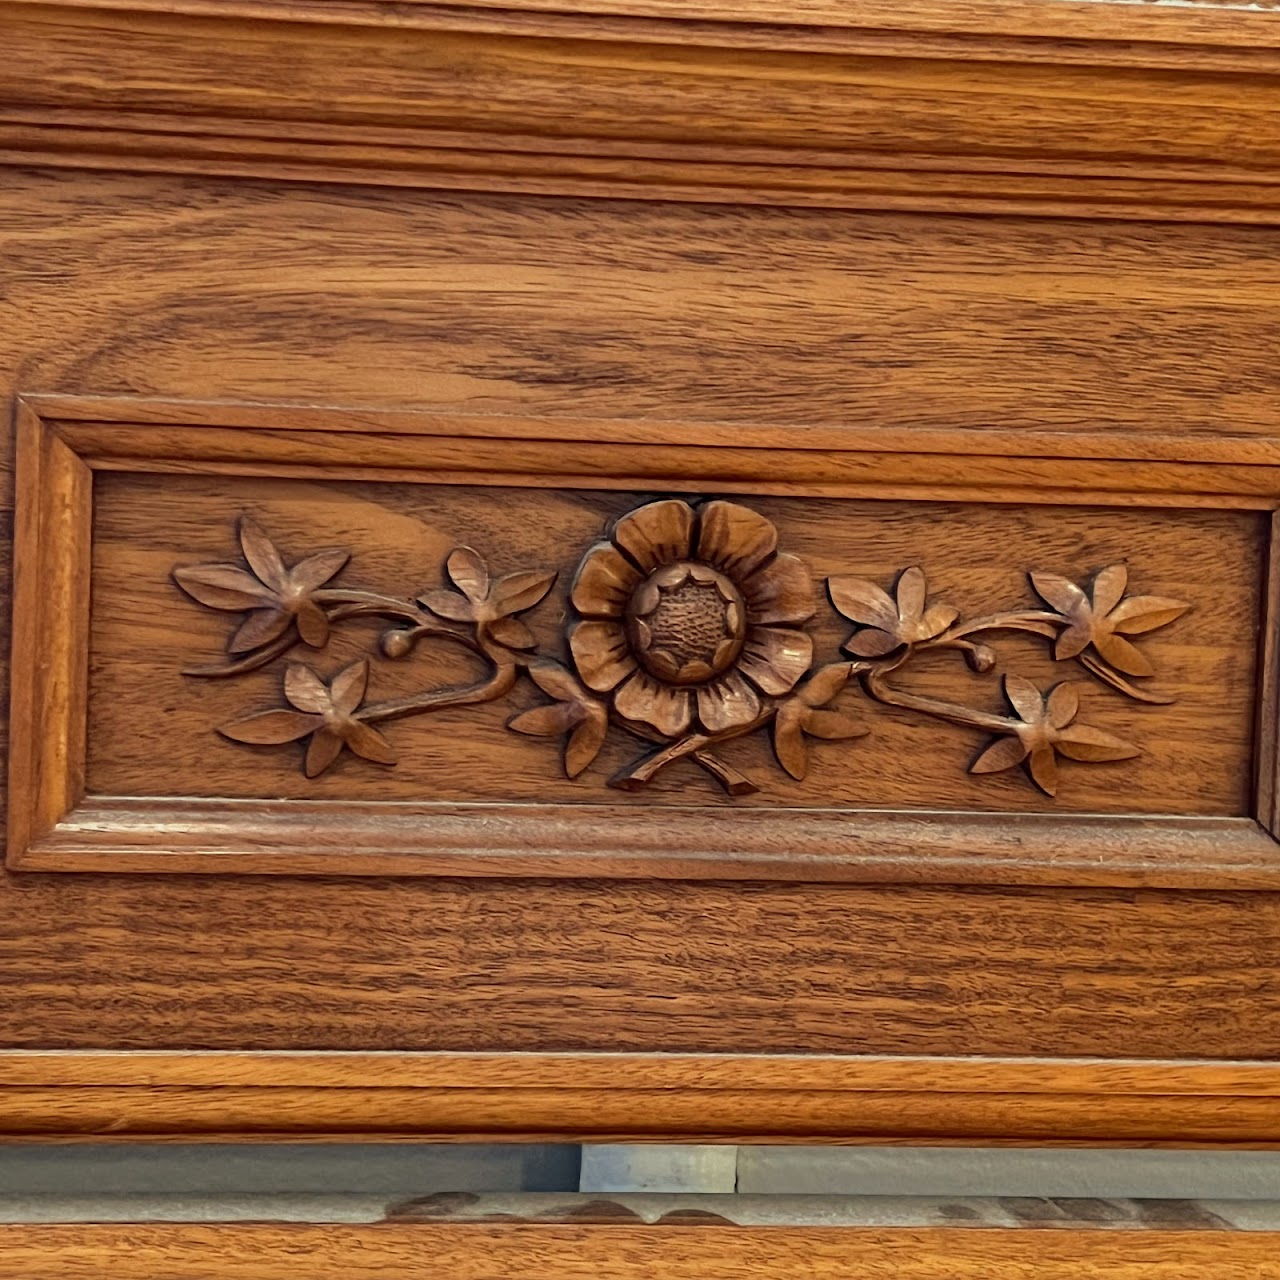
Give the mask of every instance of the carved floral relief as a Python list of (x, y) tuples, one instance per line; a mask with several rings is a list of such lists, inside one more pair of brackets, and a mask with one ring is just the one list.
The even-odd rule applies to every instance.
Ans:
[[(374, 764), (395, 764), (394, 742), (375, 726), (436, 710), (495, 701), (528, 678), (548, 701), (507, 721), (514, 732), (563, 741), (564, 771), (575, 778), (592, 766), (612, 729), (645, 743), (642, 753), (608, 783), (636, 791), (678, 760), (691, 759), (733, 796), (759, 788), (720, 754), (724, 744), (756, 732), (770, 732), (778, 763), (793, 779), (805, 778), (812, 741), (849, 741), (873, 730), (876, 703), (957, 724), (987, 736), (969, 771), (979, 775), (1021, 768), (1050, 797), (1058, 790), (1060, 761), (1095, 763), (1133, 758), (1140, 748), (1079, 720), (1079, 691), (1068, 681), (1043, 689), (1014, 672), (1002, 676), (1008, 715), (912, 693), (900, 681), (920, 653), (953, 650), (978, 674), (997, 670), (994, 642), (1001, 633), (1022, 632), (1045, 638), (1055, 658), (1143, 703), (1168, 702), (1142, 683), (1155, 673), (1150, 657), (1131, 640), (1175, 621), (1190, 607), (1182, 600), (1127, 594), (1127, 569), (1119, 563), (1100, 570), (1086, 589), (1065, 577), (1037, 570), (1028, 576), (1044, 607), (1014, 608), (967, 620), (948, 602), (932, 598), (921, 567), (905, 567), (890, 590), (867, 579), (837, 574), (824, 582), (827, 601), (852, 627), (838, 661), (815, 663), (811, 626), (820, 604), (815, 580), (803, 561), (779, 548), (776, 527), (752, 508), (735, 502), (664, 499), (628, 511), (579, 561), (568, 593), (573, 615), (566, 628), (567, 657), (543, 651), (522, 616), (545, 599), (558, 573), (538, 567), (494, 577), (478, 551), (460, 546), (446, 560), (443, 585), (403, 599), (336, 585), (350, 553), (326, 549), (288, 566), (266, 533), (246, 515), (239, 528), (243, 561), (175, 568), (175, 582), (203, 606), (242, 615), (227, 644), (228, 661), (187, 674), (224, 678), (260, 668), (303, 646), (317, 657), (285, 663), (281, 707), (248, 715), (218, 730), (232, 741), (264, 745), (304, 744), (303, 768), (309, 778), (323, 773), (346, 751)], [(424, 640), (459, 644), (484, 661), (486, 672), (478, 681), (381, 701), (369, 699), (370, 663), (365, 658), (327, 676), (312, 666), (324, 653), (333, 626), (370, 615), (386, 621), (378, 646), (384, 659), (408, 660)]]

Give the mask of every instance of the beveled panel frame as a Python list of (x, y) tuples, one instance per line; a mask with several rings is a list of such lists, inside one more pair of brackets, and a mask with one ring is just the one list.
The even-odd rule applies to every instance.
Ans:
[(812, 809), (666, 808), (679, 817), (680, 851), (672, 852), (671, 828), (642, 809), (579, 804), (427, 804), (118, 797), (86, 794), (85, 773), (93, 475), (94, 471), (333, 479), (768, 495), (1274, 511), (1280, 502), (1280, 447), (1270, 440), (1098, 433), (841, 429), (638, 422), (71, 396), (31, 396), (18, 400), (17, 515), (8, 866), (25, 870), (219, 873), (574, 876), (1265, 888), (1280, 887), (1280, 847), (1275, 839), (1277, 696), (1275, 524), (1272, 534), (1257, 725), (1254, 817), (1115, 816)]

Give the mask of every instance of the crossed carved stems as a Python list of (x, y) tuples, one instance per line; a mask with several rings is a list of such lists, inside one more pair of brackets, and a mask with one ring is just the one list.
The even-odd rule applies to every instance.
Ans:
[(970, 767), (978, 775), (1022, 766), (1042, 792), (1056, 794), (1059, 759), (1100, 763), (1133, 757), (1139, 748), (1078, 721), (1079, 696), (1070, 682), (1043, 691), (1021, 675), (1004, 674), (1003, 689), (1011, 714), (995, 713), (908, 692), (896, 681), (918, 654), (954, 650), (979, 674), (996, 670), (992, 636), (1020, 631), (1046, 638), (1057, 661), (1074, 660), (1089, 675), (1142, 702), (1169, 702), (1140, 685), (1155, 669), (1129, 638), (1163, 627), (1186, 612), (1187, 603), (1161, 597), (1127, 595), (1127, 568), (1113, 564), (1096, 574), (1088, 591), (1056, 573), (1033, 572), (1030, 582), (1047, 608), (1009, 610), (965, 621), (949, 604), (930, 600), (921, 568), (902, 570), (892, 596), (877, 583), (846, 575), (826, 579), (829, 601), (855, 628), (842, 648), (847, 659), (816, 665), (808, 629), (818, 607), (812, 575), (801, 561), (778, 550), (774, 525), (747, 506), (718, 500), (695, 506), (673, 498), (647, 504), (623, 515), (579, 563), (569, 595), (577, 617), (566, 627), (571, 663), (543, 653), (521, 616), (545, 599), (558, 574), (526, 569), (494, 578), (481, 556), (468, 546), (454, 550), (445, 566), (448, 585), (407, 600), (335, 585), (350, 553), (324, 550), (289, 566), (257, 523), (245, 516), (238, 527), (244, 562), (175, 568), (177, 585), (207, 607), (246, 615), (227, 643), (228, 660), (186, 674), (223, 678), (262, 668), (300, 644), (323, 652), (334, 625), (371, 616), (390, 623), (377, 642), (383, 658), (406, 660), (425, 639), (462, 645), (486, 665), (478, 680), (384, 701), (368, 701), (370, 663), (364, 658), (325, 680), (304, 662), (288, 662), (282, 683), (286, 706), (248, 716), (218, 730), (237, 742), (267, 745), (306, 741), (304, 772), (316, 777), (346, 750), (378, 764), (394, 764), (395, 750), (375, 725), (409, 716), (501, 699), (525, 676), (552, 701), (514, 716), (507, 726), (523, 734), (564, 739), (564, 768), (572, 779), (592, 765), (613, 726), (650, 745), (649, 751), (609, 780), (615, 788), (639, 790), (676, 761), (690, 758), (735, 796), (759, 789), (718, 753), (726, 742), (769, 728), (779, 764), (797, 781), (808, 772), (810, 739), (852, 739), (869, 731), (862, 720), (837, 703), (851, 686), (873, 701), (984, 732), (992, 739)]

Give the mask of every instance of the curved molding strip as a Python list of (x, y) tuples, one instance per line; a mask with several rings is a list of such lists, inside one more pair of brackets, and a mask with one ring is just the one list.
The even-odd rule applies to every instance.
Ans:
[(779, 25), (760, 4), (682, 6), (642, 3), (563, 8), (289, 3), (107, 2), (0, 3), (0, 42), (23, 73), (0, 88), (0, 162), (472, 190), (813, 206), (1250, 222), (1280, 221), (1280, 11), (1019, 0), (966, 7), (965, 20), (938, 3), (842, 5), (840, 18), (819, 0)]

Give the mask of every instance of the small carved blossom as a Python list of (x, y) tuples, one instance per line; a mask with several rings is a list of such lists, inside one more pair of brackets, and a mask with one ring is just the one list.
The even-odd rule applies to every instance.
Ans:
[(1058, 778), (1057, 759), (1059, 755), (1077, 761), (1097, 762), (1129, 759), (1139, 754), (1138, 748), (1101, 730), (1073, 723), (1079, 709), (1078, 695), (1071, 683), (1059, 683), (1045, 696), (1030, 680), (1014, 675), (1007, 675), (1004, 680), (1005, 695), (1020, 721), (1013, 733), (999, 738), (984, 751), (971, 767), (970, 772), (982, 774), (1003, 771), (1026, 761), (1029, 774), (1040, 789), (1052, 797), (1056, 792)]
[(1090, 645), (1110, 665), (1129, 676), (1146, 677), (1154, 674), (1154, 668), (1148, 658), (1124, 636), (1152, 631), (1177, 619), (1190, 607), (1186, 602), (1155, 596), (1125, 596), (1128, 569), (1122, 564), (1114, 564), (1100, 571), (1093, 580), (1090, 593), (1064, 577), (1052, 573), (1036, 572), (1030, 575), (1035, 591), (1069, 623), (1055, 641), (1054, 656), (1058, 661), (1080, 656)]
[(355, 716), (368, 688), (369, 662), (361, 659), (340, 671), (328, 686), (314, 671), (300, 663), (289, 663), (284, 679), (284, 694), (293, 709), (277, 709), (257, 714), (218, 729), (223, 736), (242, 743), (276, 745), (310, 738), (303, 768), (307, 777), (320, 775), (336, 761), (344, 746), (363, 759), (389, 766), (397, 761), (390, 744), (379, 732)]
[(537, 641), (527, 625), (514, 615), (530, 610), (545, 597), (557, 577), (555, 572), (532, 570), (515, 572), (493, 579), (482, 557), (471, 547), (459, 547), (451, 553), (446, 563), (446, 572), (456, 590), (443, 589), (428, 591), (419, 597), (419, 602), (433, 613), (447, 620), (479, 624), (487, 636), (508, 648), (519, 651), (535, 649)]
[(830, 599), (841, 615), (862, 626), (843, 647), (846, 652), (859, 657), (881, 657), (904, 645), (934, 639), (954, 623), (959, 615), (958, 609), (946, 604), (927, 605), (927, 586), (924, 572), (918, 567), (909, 567), (899, 577), (893, 599), (877, 584), (855, 577), (833, 577), (828, 580)]
[(804, 735), (831, 740), (844, 740), (862, 736), (870, 730), (849, 713), (828, 708), (846, 685), (851, 673), (851, 664), (833, 663), (820, 669), (788, 698), (778, 704), (774, 724), (774, 748), (778, 759), (787, 773), (797, 780), (804, 780), (809, 764), (809, 750)]
[(510, 729), (526, 735), (552, 737), (568, 734), (564, 755), (565, 773), (570, 778), (575, 778), (593, 762), (603, 745), (609, 725), (608, 705), (593, 696), (562, 666), (552, 661), (536, 662), (528, 668), (528, 674), (537, 686), (556, 701), (530, 709), (510, 719), (507, 724)]
[(251, 572), (235, 564), (217, 563), (174, 569), (173, 577), (181, 588), (200, 603), (223, 611), (248, 611), (248, 616), (226, 646), (231, 654), (246, 653), (283, 637), (295, 623), (302, 640), (311, 647), (324, 647), (329, 637), (329, 620), (312, 595), (346, 565), (350, 553), (337, 549), (318, 552), (288, 568), (274, 544), (251, 518), (244, 516), (239, 523), (240, 545)]

